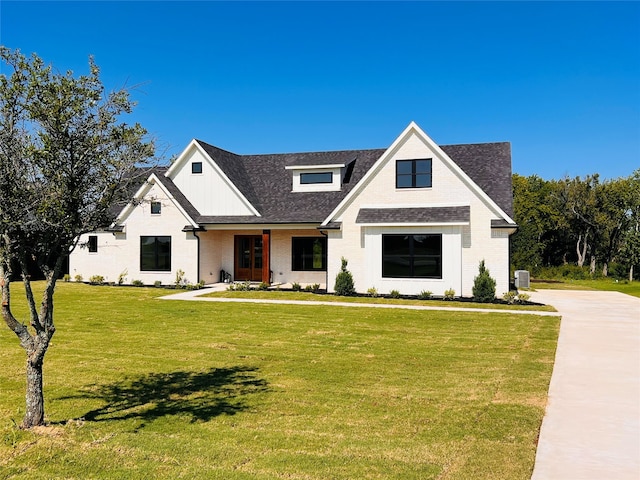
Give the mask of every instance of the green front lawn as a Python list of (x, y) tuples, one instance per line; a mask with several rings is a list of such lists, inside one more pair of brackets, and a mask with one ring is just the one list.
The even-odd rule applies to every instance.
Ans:
[[(153, 298), (168, 292), (152, 288), (93, 287), (79, 284), (60, 284), (56, 296), (57, 331), (45, 361), (46, 410), (50, 425), (29, 432), (16, 429), (24, 410), (24, 356), (14, 335), (4, 326), (0, 330), (0, 478), (49, 479), (53, 478), (324, 479), (528, 479), (531, 475), (555, 352), (559, 318), (503, 313), (393, 310), (343, 307), (163, 301)], [(14, 304), (20, 297), (18, 283), (13, 290)]]

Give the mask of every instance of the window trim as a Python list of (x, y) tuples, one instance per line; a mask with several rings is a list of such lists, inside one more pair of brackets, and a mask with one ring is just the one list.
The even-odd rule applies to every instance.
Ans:
[[(382, 278), (420, 279), (430, 279), (439, 280), (443, 279), (443, 233), (395, 233), (393, 234), (382, 234), (381, 245), (381, 271)], [(409, 251), (406, 256), (409, 257), (409, 275), (385, 275), (385, 257), (389, 256), (389, 254), (385, 254), (385, 238), (389, 237), (410, 237), (409, 244)], [(436, 275), (415, 275), (415, 252), (414, 237), (418, 236), (439, 237), (439, 255), (430, 255), (430, 256), (438, 259), (437, 265), (439, 270)]]
[[(291, 270), (296, 272), (300, 271), (319, 272), (327, 272), (327, 237), (311, 236), (298, 236), (296, 237), (291, 237)], [(321, 266), (318, 268), (304, 268), (304, 260), (303, 262), (304, 254), (299, 250), (303, 247), (302, 243), (315, 243), (315, 241), (320, 241), (322, 246), (321, 259)], [(313, 252), (311, 255), (311, 263), (313, 264), (314, 259)], [(310, 249), (314, 249), (312, 245)], [(302, 258), (297, 259), (298, 256)]]
[(203, 162), (191, 162), (191, 173), (194, 174), (202, 174), (203, 172)]
[(91, 253), (97, 253), (98, 251), (98, 236), (96, 235), (89, 235), (87, 243), (88, 252)]
[[(172, 236), (162, 235), (155, 236), (151, 235), (140, 236), (140, 249), (139, 253), (140, 267), (140, 272), (171, 272), (172, 254)], [(144, 240), (150, 238), (154, 238), (153, 268), (145, 268), (143, 260), (143, 244)], [(159, 260), (161, 257), (161, 252), (159, 252), (159, 239), (168, 239), (169, 250), (168, 257), (168, 266), (159, 269)]]
[[(417, 159), (400, 159), (396, 160), (396, 188), (399, 189), (428, 188), (432, 188), (433, 180), (433, 163), (432, 158), (421, 158)], [(428, 172), (417, 172), (417, 162), (421, 161), (427, 161), (429, 166), (428, 168)], [(405, 164), (411, 162), (411, 173), (399, 173), (399, 166), (401, 163)], [(429, 177), (428, 185), (418, 185), (416, 180), (419, 175), (424, 175)], [(411, 177), (411, 185), (405, 186), (399, 184), (399, 179)]]

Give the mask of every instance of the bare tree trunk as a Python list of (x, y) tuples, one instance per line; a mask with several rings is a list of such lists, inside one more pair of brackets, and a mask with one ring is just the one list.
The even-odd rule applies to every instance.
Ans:
[(595, 272), (596, 266), (596, 259), (595, 255), (593, 255), (591, 256), (590, 265), (590, 273), (592, 276)]
[(31, 358), (28, 358), (26, 372), (27, 383), (26, 388), (26, 410), (22, 424), (22, 428), (31, 428), (31, 427), (44, 424), (44, 406), (43, 383), (43, 363), (42, 359), (32, 362)]
[(607, 277), (608, 275), (608, 262), (605, 261), (603, 265), (602, 272), (603, 277)]
[[(43, 362), (47, 350), (55, 330), (53, 323), (53, 293), (55, 286), (55, 276), (48, 275), (47, 285), (43, 298), (40, 315), (38, 315), (29, 279), (25, 269), (23, 272), (23, 281), (30, 311), (30, 325), (34, 333), (30, 332), (28, 327), (17, 319), (11, 312), (10, 273), (7, 262), (0, 261), (0, 288), (2, 300), (2, 304), (0, 309), (1, 315), (8, 327), (15, 333), (26, 353), (26, 405), (25, 414), (21, 427), (25, 429), (44, 424)], [(56, 264), (56, 273), (60, 273), (57, 269), (62, 263), (59, 259)]]
[(630, 283), (633, 282), (633, 275), (634, 267), (632, 264), (629, 271), (629, 281)]
[(584, 240), (582, 244), (582, 248), (581, 249), (582, 234), (580, 234), (576, 246), (576, 250), (578, 257), (578, 266), (583, 267), (586, 257), (587, 243), (588, 233), (585, 233)]

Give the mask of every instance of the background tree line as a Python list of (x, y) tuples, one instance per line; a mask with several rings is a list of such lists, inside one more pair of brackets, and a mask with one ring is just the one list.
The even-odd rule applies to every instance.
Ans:
[(514, 219), (519, 226), (518, 232), (511, 237), (512, 263), (514, 269), (530, 270), (534, 276), (612, 276), (618, 278), (638, 279), (640, 272), (640, 168), (627, 177), (601, 181), (598, 174), (557, 180), (545, 180), (535, 175), (525, 177), (517, 174), (513, 174), (514, 210)]

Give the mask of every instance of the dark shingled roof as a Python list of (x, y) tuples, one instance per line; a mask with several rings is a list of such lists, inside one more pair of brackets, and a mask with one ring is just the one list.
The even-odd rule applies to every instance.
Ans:
[[(161, 181), (192, 219), (201, 224), (226, 224), (249, 223), (254, 224), (321, 223), (365, 175), (387, 149), (376, 149), (260, 155), (238, 155), (197, 140), (199, 144), (262, 216), (204, 216), (199, 213), (170, 179), (161, 174), (161, 170), (156, 170)], [(511, 217), (513, 212), (511, 177), (511, 152), (509, 143), (486, 143), (478, 144), (440, 146), (480, 188)], [(331, 164), (348, 164), (348, 182), (344, 183), (340, 191), (315, 192), (292, 192), (292, 172), (286, 166), (330, 165)], [(377, 213), (394, 216), (410, 214), (411, 218), (437, 218), (429, 221), (446, 221), (446, 218), (460, 217), (460, 210), (450, 212), (438, 208), (407, 212), (407, 209), (376, 209)], [(367, 208), (363, 215), (373, 215)], [(457, 209), (467, 207), (451, 207)]]
[[(203, 148), (220, 167), (235, 185), (260, 213), (261, 217), (218, 217), (200, 217), (200, 223), (321, 223), (351, 190), (385, 151), (385, 149), (281, 154), (253, 155), (236, 155), (198, 141)], [(313, 192), (292, 192), (292, 174), (290, 170), (285, 170), (286, 166), (312, 165), (348, 164), (353, 160), (354, 164), (349, 183), (343, 184), (341, 191)]]
[(513, 217), (512, 169), (511, 162), (511, 147), (509, 142), (495, 143), (469, 144), (440, 146), (445, 152), (508, 216)]
[(358, 213), (356, 223), (362, 224), (379, 223), (446, 223), (469, 222), (470, 218), (470, 206), (456, 206), (454, 207), (436, 207), (414, 208), (361, 208)]

